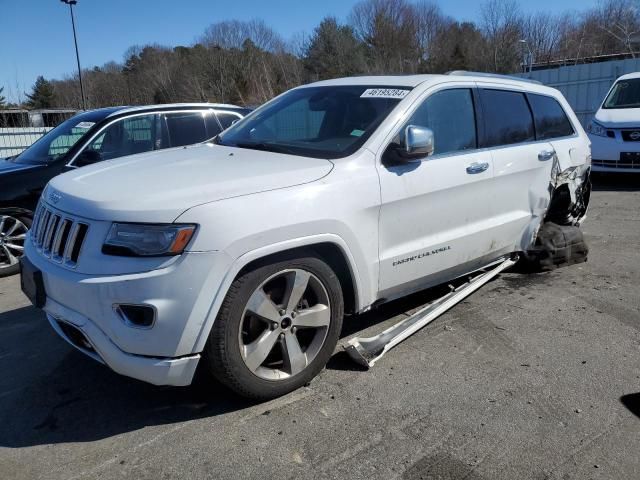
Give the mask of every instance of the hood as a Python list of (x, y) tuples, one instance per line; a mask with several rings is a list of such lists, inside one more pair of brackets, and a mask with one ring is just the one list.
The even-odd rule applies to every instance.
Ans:
[(56, 177), (52, 180), (43, 196), (47, 201), (54, 200), (55, 207), (67, 212), (95, 220), (170, 223), (184, 211), (194, 206), (225, 199), (303, 184), (322, 178), (332, 170), (333, 164), (327, 160), (207, 144), (193, 146), (146, 153), (100, 163), (72, 171)]
[(595, 120), (606, 128), (636, 128), (640, 127), (640, 108), (607, 109), (600, 108), (595, 116)]
[(0, 159), (0, 175), (7, 173), (15, 172), (32, 169), (45, 166), (42, 164), (28, 164), (18, 163), (10, 159)]

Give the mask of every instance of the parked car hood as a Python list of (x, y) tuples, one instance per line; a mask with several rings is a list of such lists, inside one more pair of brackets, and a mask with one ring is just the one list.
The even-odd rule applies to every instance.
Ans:
[(600, 109), (595, 116), (595, 120), (606, 128), (640, 128), (640, 108), (625, 108), (623, 109)]
[(14, 161), (10, 159), (0, 159), (0, 175), (7, 173), (15, 172), (25, 170), (41, 167), (44, 165), (42, 164), (33, 164), (19, 163)]
[(63, 174), (52, 180), (43, 195), (48, 202), (55, 201), (55, 207), (67, 212), (95, 220), (145, 222), (172, 222), (183, 212), (193, 206), (239, 196), (257, 193), (311, 182), (327, 175), (333, 167), (331, 161), (269, 152), (206, 144), (146, 153), (103, 162)]

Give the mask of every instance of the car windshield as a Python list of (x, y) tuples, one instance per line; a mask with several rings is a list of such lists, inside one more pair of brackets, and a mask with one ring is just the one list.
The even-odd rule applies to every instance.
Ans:
[(403, 87), (333, 86), (324, 87), (305, 87), (290, 91), (231, 127), (216, 138), (216, 144), (328, 159), (347, 156), (359, 149), (392, 110), (409, 92), (411, 88)]
[(111, 112), (98, 110), (79, 114), (65, 121), (44, 135), (28, 148), (16, 157), (15, 161), (19, 163), (47, 163), (57, 160), (68, 152), (74, 144), (75, 144), (86, 135), (94, 124), (102, 120)]
[(616, 83), (604, 103), (604, 108), (608, 109), (627, 108), (640, 108), (640, 78), (636, 79), (622, 80)]

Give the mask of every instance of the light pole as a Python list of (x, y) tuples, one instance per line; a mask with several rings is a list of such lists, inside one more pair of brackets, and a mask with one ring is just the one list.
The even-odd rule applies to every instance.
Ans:
[(77, 5), (77, 0), (59, 0), (63, 3), (69, 5), (70, 13), (71, 17), (74, 40), (78, 71), (80, 87), (81, 93), (82, 105), (83, 110), (86, 110), (86, 104), (84, 90), (83, 86), (81, 69), (78, 48), (74, 17), (73, 10), (73, 5)]
[(524, 54), (524, 49), (525, 47), (528, 52), (528, 62), (526, 60), (527, 56), (523, 55), (523, 68), (523, 69), (526, 74), (527, 62), (528, 64), (529, 73), (531, 74), (532, 69), (533, 57), (533, 53), (530, 48), (529, 45), (528, 41), (524, 39), (522, 39), (518, 42), (523, 45), (523, 52)]

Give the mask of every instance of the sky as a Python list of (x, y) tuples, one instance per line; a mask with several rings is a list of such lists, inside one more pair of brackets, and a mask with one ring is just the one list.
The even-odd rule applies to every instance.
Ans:
[[(310, 34), (323, 17), (331, 15), (345, 22), (355, 0), (140, 0), (79, 0), (74, 8), (81, 63), (84, 69), (111, 61), (122, 62), (125, 51), (131, 46), (155, 43), (169, 46), (193, 44), (209, 24), (229, 19), (248, 20), (261, 19), (287, 39), (302, 33)], [(58, 0), (0, 0), (0, 87), (4, 86), (4, 95), (12, 102), (29, 91), (37, 76), (42, 75), (46, 78), (61, 78), (76, 71), (76, 65), (69, 7)], [(595, 5), (597, 0), (538, 0), (519, 2), (524, 12), (543, 11), (553, 13), (568, 11), (582, 11)], [(435, 0), (446, 14), (460, 20), (479, 20), (480, 0)]]

